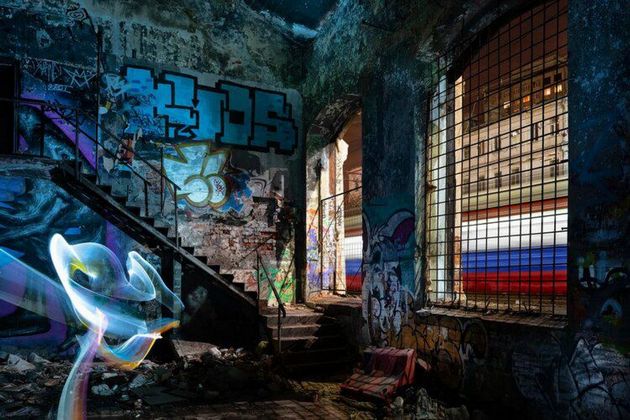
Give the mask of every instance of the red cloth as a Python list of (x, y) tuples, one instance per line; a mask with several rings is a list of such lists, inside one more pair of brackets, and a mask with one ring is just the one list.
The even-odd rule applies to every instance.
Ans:
[(389, 347), (387, 348), (369, 348), (364, 352), (367, 360), (364, 372), (354, 374), (340, 386), (342, 391), (351, 394), (388, 401), (396, 392), (399, 387), (413, 383), (415, 372), (416, 351), (412, 349), (398, 349)]

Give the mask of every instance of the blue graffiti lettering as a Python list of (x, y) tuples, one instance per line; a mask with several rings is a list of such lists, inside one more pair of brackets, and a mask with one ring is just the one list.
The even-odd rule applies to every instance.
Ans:
[[(277, 153), (293, 153), (297, 147), (298, 131), (293, 114), (292, 104), (288, 102), (286, 94), (238, 84), (226, 81), (219, 81), (214, 87), (199, 85), (196, 77), (170, 72), (162, 72), (158, 77), (149, 69), (138, 67), (126, 67), (123, 71), (123, 76), (126, 81), (124, 89), (117, 85), (117, 91), (124, 91), (122, 108), (127, 117), (130, 131), (134, 132), (141, 128), (146, 136), (185, 141), (212, 141), (220, 145), (226, 145), (267, 152), (272, 145)], [(146, 121), (153, 121), (157, 124), (146, 125)]]

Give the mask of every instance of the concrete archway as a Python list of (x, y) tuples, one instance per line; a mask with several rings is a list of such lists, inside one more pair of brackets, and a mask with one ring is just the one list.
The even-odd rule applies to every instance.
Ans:
[[(343, 242), (343, 214), (340, 223), (334, 223), (333, 230), (336, 233), (324, 234), (322, 230), (326, 216), (321, 208), (321, 200), (330, 197), (335, 208), (343, 208), (343, 203), (335, 196), (344, 191), (343, 173), (344, 169), (343, 165), (348, 155), (348, 145), (340, 136), (346, 126), (361, 111), (361, 101), (359, 95), (345, 95), (321, 110), (308, 130), (306, 140), (306, 278), (303, 295), (308, 302), (310, 296), (328, 292), (335, 292), (343, 294), (346, 290), (344, 260), (341, 254), (343, 248), (336, 245)], [(324, 262), (324, 254), (332, 256), (328, 262)], [(325, 242), (325, 236), (329, 238), (327, 246)], [(332, 222), (327, 220), (327, 226)]]

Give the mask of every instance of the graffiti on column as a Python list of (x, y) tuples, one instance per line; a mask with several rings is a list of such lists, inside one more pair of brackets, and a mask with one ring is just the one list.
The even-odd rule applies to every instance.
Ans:
[[(391, 215), (384, 224), (372, 226), (368, 217), (364, 215), (364, 225), (369, 237), (364, 247), (364, 281), (362, 289), (363, 305), (363, 316), (369, 338), (373, 343), (386, 345), (392, 341), (392, 337), (398, 335), (412, 310), (409, 303), (413, 296), (413, 262), (408, 256), (414, 230), (414, 214), (407, 210), (399, 210)], [(411, 284), (406, 277), (411, 276)], [(410, 265), (410, 269), (404, 265)]]
[(517, 387), (524, 397), (540, 409), (558, 418), (628, 418), (630, 411), (627, 395), (630, 390), (630, 366), (627, 359), (615, 349), (602, 343), (595, 336), (585, 336), (578, 338), (572, 350), (566, 351), (559, 338), (550, 333), (547, 337), (537, 340), (528, 339), (516, 346), (512, 355), (512, 371)]

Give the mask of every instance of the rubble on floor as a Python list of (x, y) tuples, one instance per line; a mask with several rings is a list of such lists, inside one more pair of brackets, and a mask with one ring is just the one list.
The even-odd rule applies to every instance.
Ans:
[[(248, 396), (254, 400), (285, 391), (272, 376), (270, 355), (255, 356), (242, 349), (229, 349), (210, 346), (199, 352), (190, 352), (175, 362), (158, 364), (146, 359), (135, 369), (130, 371), (120, 370), (98, 362), (94, 364), (90, 376), (88, 402), (88, 411), (93, 412), (102, 407), (115, 408), (131, 417), (141, 417), (153, 406), (183, 402), (190, 403), (234, 401)], [(0, 418), (23, 416), (30, 417), (42, 415), (54, 409), (72, 364), (72, 360), (56, 359), (47, 360), (33, 353), (27, 357), (0, 352)]]
[[(91, 418), (114, 417), (121, 418), (169, 418), (183, 416), (197, 418), (241, 418), (247, 410), (254, 410), (248, 418), (281, 418), (283, 414), (311, 413), (313, 418), (338, 418), (371, 419), (375, 418), (437, 420), (447, 419), (454, 420), (484, 419), (475, 413), (470, 416), (467, 407), (448, 407), (428, 394), (426, 390), (412, 385), (400, 390), (390, 403), (359, 401), (340, 394), (340, 386), (348, 375), (312, 380), (294, 380), (281, 376), (273, 366), (271, 356), (241, 349), (229, 349), (201, 343), (177, 343), (179, 357), (176, 361), (158, 364), (147, 359), (132, 371), (120, 370), (99, 362), (95, 363), (90, 376), (88, 398), (88, 411)], [(34, 353), (23, 355), (0, 352), (0, 418), (42, 418), (54, 413), (67, 376), (72, 366), (72, 360), (51, 357), (47, 359)]]
[(448, 407), (442, 402), (431, 397), (425, 388), (410, 387), (403, 394), (395, 398), (389, 407), (389, 417), (397, 419), (430, 420), (469, 420), (470, 416), (467, 407), (463, 405), (455, 407)]

